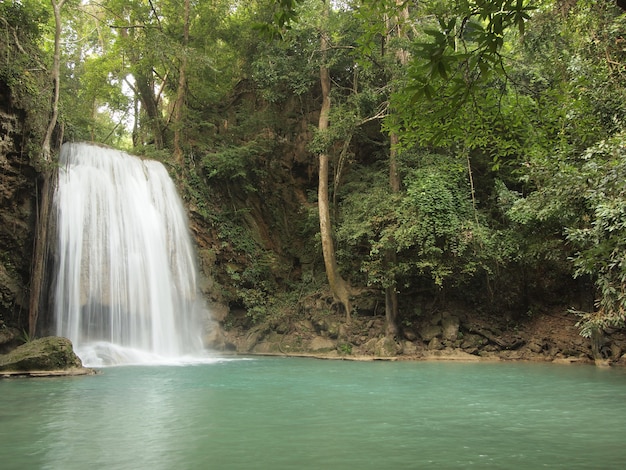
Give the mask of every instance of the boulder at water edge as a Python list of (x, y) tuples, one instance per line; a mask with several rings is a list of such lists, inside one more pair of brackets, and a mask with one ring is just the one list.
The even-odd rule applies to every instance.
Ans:
[[(81, 360), (73, 351), (72, 343), (68, 339), (60, 337), (44, 337), (26, 343), (16, 348), (7, 354), (0, 356), (0, 371), (5, 372), (17, 373), (24, 372), (38, 372), (43, 371), (50, 372), (73, 371), (88, 371), (83, 368)], [(59, 375), (57, 374), (38, 374), (41, 375)]]

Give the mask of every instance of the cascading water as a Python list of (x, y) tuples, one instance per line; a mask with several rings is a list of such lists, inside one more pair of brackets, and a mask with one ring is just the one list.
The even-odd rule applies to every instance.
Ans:
[(139, 159), (119, 151), (83, 143), (63, 144), (60, 157), (59, 181), (54, 203), (56, 208), (58, 239), (54, 293), (56, 333), (69, 338), (85, 364), (94, 366), (124, 363), (169, 362), (202, 352), (200, 324), (206, 308), (198, 293), (195, 251), (189, 235), (186, 216), (175, 187), (166, 170), (159, 162)]

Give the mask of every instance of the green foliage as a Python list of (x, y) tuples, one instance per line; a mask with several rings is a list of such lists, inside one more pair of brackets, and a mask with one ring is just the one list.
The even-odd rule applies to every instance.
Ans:
[(271, 103), (283, 102), (292, 97), (300, 97), (308, 93), (317, 81), (315, 64), (310, 63), (311, 49), (302, 47), (302, 41), (306, 40), (301, 30), (291, 33), (285, 41), (269, 43), (257, 56), (251, 64), (251, 77), (259, 88), (263, 98)]
[[(8, 89), (12, 107), (26, 111), (28, 118), (27, 123), (29, 131), (33, 133), (36, 141), (42, 135), (47, 125), (48, 111), (52, 89), (47, 73), (51, 55), (45, 49), (45, 37), (50, 32), (49, 23), (51, 15), (46, 4), (36, 0), (25, 0), (23, 1), (8, 1), (0, 2), (0, 83)], [(34, 148), (33, 156), (40, 151)]]
[(18, 27), (15, 32), (22, 40), (27, 38), (32, 42), (36, 42), (40, 40), (46, 29), (51, 15), (48, 5), (39, 0), (23, 0), (21, 1), (8, 1), (0, 3), (0, 13), (1, 21), (5, 26)]
[[(609, 0), (568, 2), (508, 0), (423, 1), (369, 0), (330, 3), (329, 19), (321, 25), (321, 0), (290, 0), (193, 2), (188, 45), (184, 43), (180, 1), (144, 2), (108, 1), (75, 3), (64, 11), (64, 41), (61, 109), (66, 138), (95, 140), (128, 147), (135, 101), (140, 102), (134, 151), (169, 163), (168, 138), (176, 125), (183, 129), (187, 169), (176, 168), (188, 186), (185, 197), (212, 232), (218, 279), (227, 301), (245, 308), (254, 321), (295, 310), (302, 292), (319, 287), (322, 270), (315, 199), (303, 196), (315, 188), (315, 153), (328, 153), (334, 173), (333, 212), (338, 260), (356, 286), (394, 287), (407, 298), (423, 288), (439, 289), (496, 286), (500, 298), (533, 285), (547, 284), (548, 271), (594, 279), (597, 290), (597, 310), (581, 318), (582, 333), (624, 322), (626, 268), (621, 265), (625, 254), (626, 200), (622, 188), (626, 170), (623, 133), (626, 122), (626, 54), (623, 44), (626, 16)], [(49, 4), (37, 0), (0, 2), (0, 79), (11, 88), (13, 102), (30, 109), (32, 117), (45, 122), (50, 98)], [(322, 134), (315, 131), (319, 108), (320, 31), (327, 33), (329, 47), (324, 60), (332, 78), (330, 129)], [(402, 186), (396, 193), (389, 190), (389, 134), (399, 137), (398, 156)], [(183, 57), (188, 60), (183, 122), (172, 122)], [(154, 95), (154, 114), (147, 113), (147, 95)], [(165, 145), (160, 149), (155, 140), (156, 131), (163, 131)], [(403, 50), (411, 53), (408, 65), (398, 57)], [(259, 29), (271, 36), (259, 42)]]
[[(508, 193), (512, 203), (502, 212), (513, 231), (517, 228), (521, 254), (520, 261), (529, 267), (545, 261), (565, 274), (588, 277), (596, 281), (598, 308), (596, 312), (583, 316), (580, 325), (584, 334), (603, 325), (619, 322), (619, 289), (614, 268), (607, 270), (605, 264), (622, 251), (618, 239), (605, 235), (617, 231), (610, 219), (613, 208), (620, 206), (615, 187), (611, 180), (620, 166), (618, 153), (607, 148), (618, 145), (622, 137), (613, 137), (624, 129), (624, 87), (615, 75), (622, 66), (616, 64), (625, 58), (623, 52), (615, 50), (613, 31), (623, 25), (624, 15), (616, 15), (614, 7), (607, 2), (580, 2), (555, 24), (553, 12), (544, 11), (535, 15), (526, 32), (520, 66), (511, 76), (518, 92), (531, 106), (525, 119), (532, 127), (522, 165), (515, 173), (519, 178), (517, 186), (521, 190)], [(512, 178), (508, 185), (517, 185)], [(589, 29), (591, 23), (598, 27)]]
[(339, 354), (344, 355), (351, 355), (352, 353), (352, 344), (348, 343), (343, 343), (339, 345), (338, 344), (338, 348)]
[(22, 329), (21, 331), (20, 338), (19, 338), (22, 343), (27, 344), (25, 343), (30, 343), (33, 339), (25, 329)]
[(227, 300), (234, 303), (240, 303), (246, 310), (251, 318), (256, 321), (266, 316), (270, 302), (270, 293), (276, 290), (275, 280), (276, 258), (270, 251), (263, 249), (254, 239), (251, 232), (243, 227), (241, 223), (237, 223), (237, 218), (220, 217), (218, 221), (218, 237), (221, 242), (220, 247), (222, 252), (219, 256), (228, 260), (224, 265), (222, 282), (226, 290), (225, 295)]
[(221, 151), (208, 153), (203, 157), (202, 162), (207, 178), (215, 180), (224, 180), (229, 181), (238, 180), (244, 184), (246, 190), (251, 191), (257, 190), (252, 183), (255, 173), (257, 177), (262, 176), (262, 167), (258, 164), (258, 160), (266, 156), (271, 149), (271, 141), (249, 141), (240, 146), (234, 146), (224, 147)]
[(255, 22), (254, 25), (255, 29), (267, 37), (272, 38), (281, 37), (282, 39), (284, 33), (291, 28), (293, 23), (297, 21), (299, 16), (297, 5), (303, 3), (304, 0), (275, 0), (272, 2), (273, 8), (271, 19), (265, 22)]
[(406, 206), (405, 213), (414, 213), (418, 224), (411, 224), (407, 226), (407, 232), (398, 237), (400, 247), (412, 245), (415, 238), (426, 241), (423, 251), (426, 255), (430, 250), (441, 251), (436, 247), (445, 245), (447, 239), (458, 231), (461, 225), (461, 220), (471, 218), (467, 187), (464, 192), (459, 191), (460, 187), (458, 179), (459, 174), (464, 176), (463, 168), (459, 167), (451, 172), (442, 172), (439, 168), (433, 169), (428, 168), (415, 170), (407, 179), (406, 197), (404, 202)]
[(459, 166), (454, 165), (446, 172), (445, 166), (417, 169), (406, 178), (406, 195), (400, 206), (399, 225), (392, 235), (397, 244), (397, 251), (407, 250), (415, 253), (415, 266), (420, 274), (428, 274), (440, 288), (451, 276), (460, 274), (466, 252), (475, 242), (477, 228), (472, 210), (466, 172)]
[(594, 330), (609, 326), (623, 326), (626, 321), (626, 235), (626, 189), (623, 184), (626, 179), (626, 135), (622, 134), (607, 141), (602, 141), (584, 153), (582, 165), (577, 170), (584, 185), (578, 186), (586, 211), (582, 213), (576, 224), (566, 229), (567, 239), (576, 250), (572, 257), (576, 276), (588, 276), (595, 280), (597, 299), (595, 312), (583, 314), (580, 325), (583, 336), (590, 336)]
[[(415, 61), (411, 75), (414, 81), (414, 100), (424, 97), (430, 100), (435, 96), (438, 81), (442, 79), (451, 84), (449, 97), (454, 101), (466, 100), (472, 87), (479, 82), (490, 78), (493, 73), (500, 73), (504, 68), (502, 50), (505, 45), (505, 36), (509, 30), (516, 28), (520, 34), (524, 34), (526, 21), (530, 19), (530, 12), (535, 9), (523, 0), (501, 0), (479, 1), (464, 0), (456, 3), (456, 8), (437, 14), (438, 27), (424, 29), (424, 32), (431, 40), (417, 43), (414, 51)], [(436, 0), (429, 5), (437, 11), (440, 6)]]
[[(488, 270), (489, 258), (494, 257), (498, 247), (496, 240), (487, 228), (478, 223), (472, 207), (466, 169), (455, 158), (440, 155), (421, 157), (422, 166), (408, 171), (404, 179), (406, 190), (402, 193), (393, 193), (388, 189), (386, 179), (381, 175), (363, 171), (357, 183), (349, 183), (346, 188), (349, 192), (342, 204), (344, 208), (342, 221), (338, 230), (338, 242), (353, 254), (345, 257), (361, 260), (359, 269), (364, 275), (363, 281), (370, 285), (386, 287), (396, 282), (408, 291), (428, 280), (435, 287), (463, 284), (480, 272)], [(390, 252), (394, 253), (395, 262), (390, 256)]]

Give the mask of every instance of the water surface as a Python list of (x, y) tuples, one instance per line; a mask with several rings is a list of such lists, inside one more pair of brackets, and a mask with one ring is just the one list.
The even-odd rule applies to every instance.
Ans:
[(419, 362), (371, 362), (325, 361), (290, 358), (263, 358), (244, 360), (224, 360), (208, 364), (179, 367), (133, 366), (105, 368), (98, 376), (0, 381), (0, 460), (3, 469), (339, 469), (481, 468), (516, 469), (559, 468), (568, 469), (623, 468), (626, 452), (623, 439), (626, 432), (626, 371), (582, 366), (526, 364)]

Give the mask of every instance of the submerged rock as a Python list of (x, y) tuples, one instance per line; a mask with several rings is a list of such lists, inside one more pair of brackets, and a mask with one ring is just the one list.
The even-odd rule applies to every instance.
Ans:
[(16, 348), (7, 354), (0, 356), (0, 371), (28, 372), (29, 371), (56, 371), (74, 369), (82, 369), (83, 367), (81, 360), (73, 351), (72, 343), (68, 339), (60, 337), (44, 337), (26, 343)]

